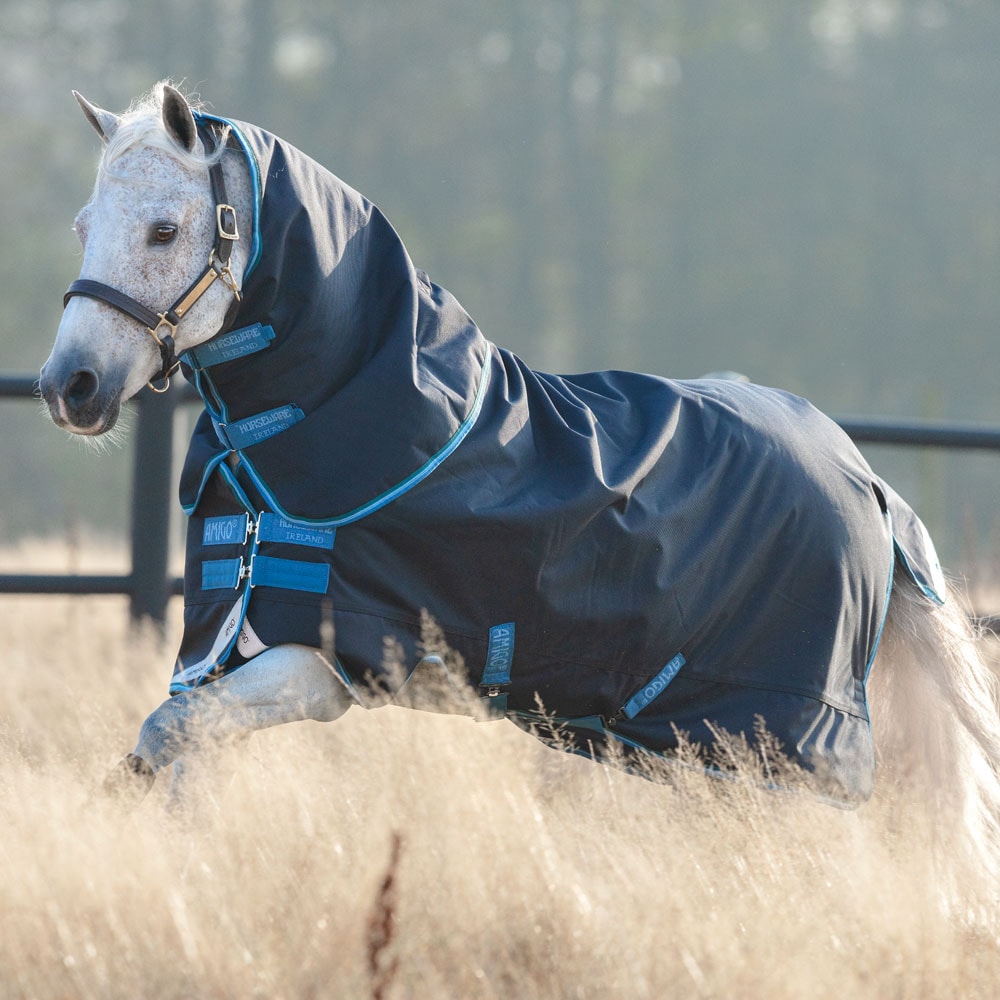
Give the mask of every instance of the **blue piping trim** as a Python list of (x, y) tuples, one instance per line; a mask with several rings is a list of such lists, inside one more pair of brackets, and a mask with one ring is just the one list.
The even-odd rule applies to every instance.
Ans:
[[(222, 463), (228, 453), (221, 451), (207, 462), (204, 469), (202, 478), (192, 504), (186, 505), (182, 504), (182, 510), (187, 516), (191, 516), (196, 509), (200, 500), (206, 484), (213, 471)], [(249, 504), (244, 503), (248, 510), (253, 510)]]
[(922, 581), (920, 574), (914, 568), (904, 548), (894, 538), (894, 547), (909, 576), (920, 589), (926, 598), (936, 605), (941, 606), (945, 604), (945, 596)]
[[(213, 384), (207, 373), (199, 368), (194, 368), (195, 388), (202, 400), (206, 411), (215, 423), (228, 423), (228, 410), (223, 401), (219, 400)], [(190, 517), (197, 507), (209, 478), (214, 471), (226, 458), (228, 453), (223, 446), (221, 450), (206, 462), (201, 481), (191, 504), (181, 504), (183, 512)], [(234, 480), (228, 480), (249, 513), (254, 514), (254, 509)], [(209, 399), (209, 389), (213, 399)], [(221, 466), (225, 470), (227, 466)]]
[[(891, 515), (887, 509), (885, 513), (889, 525), (891, 542), (890, 547), (890, 562), (886, 598), (882, 617), (873, 646), (872, 650), (865, 668), (864, 681), (866, 685), (878, 651), (887, 619), (894, 583), (896, 555), (899, 550), (892, 533), (892, 526)], [(865, 698), (867, 704), (867, 696)]]
[(331, 669), (334, 674), (344, 686), (356, 704), (363, 708), (368, 708), (357, 691), (353, 680), (338, 657), (334, 657)]
[(474, 403), (468, 415), (446, 444), (419, 468), (395, 486), (366, 503), (343, 515), (324, 519), (312, 519), (297, 517), (286, 511), (281, 505), (247, 458), (240, 453), (241, 461), (249, 477), (273, 510), (292, 523), (316, 527), (337, 528), (353, 523), (381, 509), (405, 494), (433, 473), (457, 448), (473, 428), (482, 410), (490, 380), (492, 355), (488, 349), (482, 369)]
[(226, 464), (222, 463), (219, 467), (220, 473), (225, 481), (239, 501), (244, 507), (253, 517), (254, 506), (239, 483), (233, 470)]
[[(466, 418), (446, 444), (416, 471), (389, 490), (346, 514), (326, 519), (313, 519), (297, 517), (284, 509), (242, 451), (234, 452), (239, 456), (240, 464), (273, 511), (293, 524), (318, 528), (337, 528), (353, 523), (391, 503), (420, 483), (438, 468), (457, 448), (475, 425), (481, 412), (490, 382), (492, 353), (488, 347), (473, 405)], [(218, 397), (208, 371), (198, 369), (194, 371), (196, 388), (210, 416), (217, 423), (228, 423), (228, 407)], [(182, 510), (189, 516), (195, 511), (209, 477), (231, 452), (221, 451), (207, 462), (197, 492), (191, 504), (182, 506)], [(220, 469), (228, 483), (248, 511), (254, 513), (255, 508), (249, 501), (227, 466), (223, 464)], [(209, 398), (209, 389), (217, 405), (213, 405)]]
[(232, 120), (202, 112), (194, 112), (196, 121), (208, 121), (228, 126), (239, 142), (248, 164), (254, 197), (253, 236), (250, 253), (244, 274), (244, 281), (258, 264), (262, 253), (262, 242), (260, 230), (260, 213), (263, 195), (259, 167), (256, 159), (244, 134)]
[[(229, 411), (224, 401), (220, 398), (208, 372), (201, 368), (193, 368), (196, 390), (201, 397), (208, 413), (215, 421), (226, 423), (229, 419)], [(208, 397), (211, 392), (211, 399)]]
[(239, 610), (229, 640), (215, 656), (211, 662), (202, 664), (196, 675), (186, 677), (193, 668), (188, 668), (180, 671), (172, 680), (169, 687), (169, 694), (174, 695), (192, 690), (202, 685), (207, 675), (215, 671), (219, 665), (225, 663), (238, 640), (247, 614), (251, 592), (251, 588), (245, 584), (242, 593), (237, 599)]

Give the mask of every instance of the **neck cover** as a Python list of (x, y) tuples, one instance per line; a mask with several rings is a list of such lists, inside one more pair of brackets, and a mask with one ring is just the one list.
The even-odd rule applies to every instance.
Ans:
[[(189, 691), (276, 644), (299, 643), (325, 650), (338, 674), (364, 705), (406, 696), (407, 685), (385, 662), (386, 640), (409, 669), (440, 640), (463, 658), (469, 677), (453, 667), (451, 681), (476, 685), (496, 713), (544, 730), (540, 704), (568, 742), (593, 755), (671, 751), (679, 731), (709, 748), (720, 728), (753, 738), (760, 716), (791, 758), (814, 774), (823, 792), (842, 802), (868, 797), (874, 764), (865, 693), (897, 561), (932, 600), (944, 591), (933, 548), (918, 518), (873, 472), (842, 431), (801, 399), (776, 390), (721, 381), (681, 382), (619, 371), (564, 377), (534, 373), (512, 354), (490, 345), (454, 298), (414, 269), (398, 236), (373, 205), (296, 149), (254, 126), (231, 122), (258, 196), (251, 264), (235, 329), (184, 355), (185, 369), (206, 402), (182, 473), (181, 500), (189, 518), (184, 634), (171, 691)], [(440, 639), (428, 638), (424, 609), (437, 623)]]
[(370, 202), (289, 144), (249, 124), (228, 122), (246, 154), (259, 200), (250, 265), (234, 327), (258, 324), (274, 336), (265, 349), (217, 365), (210, 348), (186, 353), (195, 383), (207, 401), (209, 418), (198, 427), (181, 483), (182, 503), (187, 511), (195, 507), (206, 475), (237, 443), (244, 473), (274, 510), (303, 521), (332, 522), (364, 506), (424, 467), (458, 434), (473, 405), (488, 352), (486, 340), (455, 299), (415, 270), (394, 229)]

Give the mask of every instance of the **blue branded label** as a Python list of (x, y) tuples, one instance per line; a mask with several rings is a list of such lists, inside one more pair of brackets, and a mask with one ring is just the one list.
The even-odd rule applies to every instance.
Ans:
[(515, 623), (507, 623), (491, 627), (489, 634), (489, 643), (486, 662), (481, 683), (484, 686), (504, 685), (509, 684), (512, 662), (514, 653)]
[(197, 367), (205, 368), (255, 353), (269, 346), (275, 335), (272, 327), (256, 323), (247, 327), (230, 331), (215, 338), (186, 352), (194, 357)]
[(206, 546), (216, 545), (237, 544), (241, 545), (246, 542), (249, 519), (247, 514), (227, 516), (218, 516), (206, 518), (204, 522), (202, 544)]
[(298, 525), (278, 515), (270, 513), (263, 513), (260, 518), (258, 529), (258, 539), (263, 542), (273, 542), (293, 544), (329, 550), (334, 548), (336, 529)]
[(239, 450), (261, 442), (287, 429), (303, 419), (305, 413), (298, 407), (290, 404), (286, 405), (226, 424), (214, 422), (221, 440), (233, 450)]
[(631, 698), (622, 711), (627, 718), (633, 718), (663, 692), (679, 671), (686, 661), (681, 654), (677, 654), (644, 688)]

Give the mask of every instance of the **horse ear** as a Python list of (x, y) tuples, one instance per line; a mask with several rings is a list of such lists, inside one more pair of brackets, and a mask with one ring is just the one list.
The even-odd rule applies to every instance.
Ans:
[(91, 125), (106, 144), (112, 138), (120, 123), (120, 119), (114, 114), (98, 107), (86, 100), (81, 94), (74, 90), (73, 94)]
[(197, 128), (192, 111), (187, 101), (181, 93), (170, 85), (164, 85), (163, 90), (162, 121), (169, 135), (187, 152), (194, 152), (198, 137)]

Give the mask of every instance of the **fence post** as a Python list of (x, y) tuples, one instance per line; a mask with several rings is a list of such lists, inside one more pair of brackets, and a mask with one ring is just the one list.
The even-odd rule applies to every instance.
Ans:
[(173, 427), (177, 395), (175, 389), (160, 394), (145, 389), (139, 402), (134, 444), (131, 525), (131, 572), (130, 615), (133, 623), (147, 617), (161, 626), (165, 621), (169, 590), (168, 574), (169, 552), (169, 517), (172, 487)]

